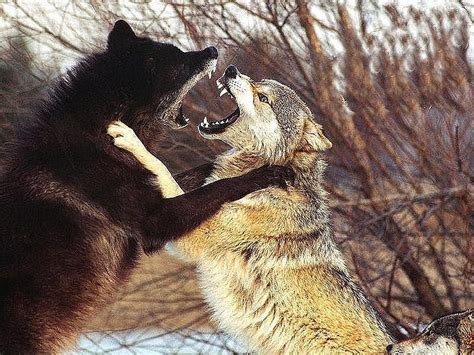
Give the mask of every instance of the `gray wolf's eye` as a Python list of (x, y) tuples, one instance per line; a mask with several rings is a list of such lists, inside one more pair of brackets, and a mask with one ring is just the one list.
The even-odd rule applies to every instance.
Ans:
[(260, 101), (265, 103), (269, 103), (269, 101), (268, 97), (263, 94), (260, 94), (259, 92), (258, 96)]

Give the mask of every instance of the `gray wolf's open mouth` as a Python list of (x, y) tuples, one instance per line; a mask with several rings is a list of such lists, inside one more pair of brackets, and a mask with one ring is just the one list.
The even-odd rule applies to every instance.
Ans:
[[(238, 106), (234, 111), (221, 120), (216, 121), (208, 122), (207, 117), (199, 124), (198, 128), (200, 132), (207, 134), (216, 134), (221, 133), (227, 128), (237, 121), (240, 115), (240, 110)], [(224, 85), (217, 79), (217, 86), (220, 91), (220, 97), (227, 93), (235, 102), (235, 97), (232, 93), (227, 83), (227, 79), (224, 77)]]

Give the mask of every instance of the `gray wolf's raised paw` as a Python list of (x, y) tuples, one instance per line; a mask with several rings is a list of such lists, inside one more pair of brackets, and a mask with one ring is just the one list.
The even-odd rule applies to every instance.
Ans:
[(122, 122), (118, 121), (114, 121), (108, 126), (107, 131), (108, 134), (113, 137), (113, 141), (115, 146), (128, 151), (132, 153), (136, 153), (141, 151), (145, 148), (140, 140), (132, 129)]

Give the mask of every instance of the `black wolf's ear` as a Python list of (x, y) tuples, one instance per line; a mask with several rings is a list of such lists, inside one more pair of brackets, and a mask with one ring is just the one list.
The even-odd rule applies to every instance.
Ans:
[(303, 131), (302, 141), (300, 143), (300, 149), (304, 151), (321, 151), (329, 149), (332, 147), (332, 144), (327, 137), (325, 137), (323, 133), (322, 126), (313, 122), (313, 121), (309, 119), (305, 119)]
[(127, 22), (123, 20), (118, 20), (115, 24), (112, 30), (109, 34), (108, 39), (108, 48), (113, 49), (122, 48), (128, 45), (129, 43), (137, 38), (133, 30)]

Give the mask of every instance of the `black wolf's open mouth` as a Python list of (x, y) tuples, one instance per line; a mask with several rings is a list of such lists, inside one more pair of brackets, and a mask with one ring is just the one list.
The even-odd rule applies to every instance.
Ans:
[[(208, 121), (206, 116), (203, 121), (198, 126), (199, 131), (206, 134), (216, 134), (221, 133), (235, 122), (236, 122), (240, 115), (240, 110), (238, 106), (235, 110), (223, 119), (217, 121), (209, 122)], [(233, 99), (236, 100), (226, 82), (223, 86), (218, 80), (217, 85), (221, 89), (220, 96), (226, 93)]]
[(215, 58), (209, 58), (200, 71), (193, 75), (184, 86), (181, 91), (177, 96), (177, 101), (179, 108), (175, 111), (174, 123), (175, 121), (175, 128), (182, 128), (187, 126), (189, 120), (184, 113), (182, 104), (182, 100), (197, 83), (197, 82), (207, 75), (210, 81), (211, 78), (216, 69), (217, 59), (217, 53)]
[(177, 117), (176, 115), (175, 121), (179, 127), (184, 127), (188, 124), (189, 120), (188, 116), (187, 118), (183, 111), (183, 106), (181, 105), (178, 112)]

